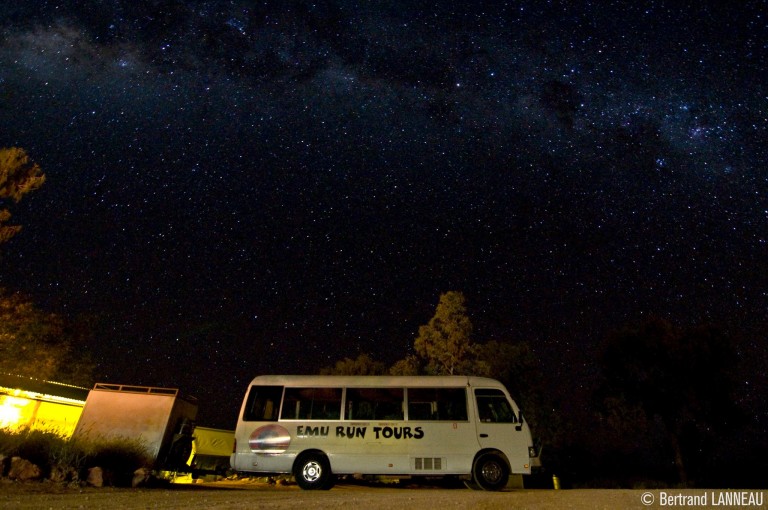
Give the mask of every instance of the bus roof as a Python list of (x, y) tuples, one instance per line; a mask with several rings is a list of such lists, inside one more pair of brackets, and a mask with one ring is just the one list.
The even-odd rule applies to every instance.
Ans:
[(297, 386), (328, 387), (460, 387), (504, 387), (499, 381), (489, 378), (473, 376), (367, 376), (311, 375), (262, 375), (253, 379), (251, 385)]

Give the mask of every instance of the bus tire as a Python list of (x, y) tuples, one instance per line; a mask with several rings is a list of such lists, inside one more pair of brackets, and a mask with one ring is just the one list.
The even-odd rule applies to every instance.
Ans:
[(299, 487), (305, 490), (329, 490), (334, 484), (334, 476), (331, 471), (330, 464), (327, 457), (323, 454), (319, 452), (307, 452), (300, 455), (294, 464), (293, 474)]
[(509, 469), (505, 460), (501, 455), (491, 452), (487, 452), (478, 456), (474, 462), (472, 474), (472, 480), (477, 487), (484, 490), (493, 491), (497, 491), (501, 490), (507, 485), (509, 477)]

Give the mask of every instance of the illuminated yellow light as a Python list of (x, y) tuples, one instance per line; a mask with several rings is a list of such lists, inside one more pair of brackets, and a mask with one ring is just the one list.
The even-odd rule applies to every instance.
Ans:
[(16, 388), (0, 388), (0, 428), (13, 431), (17, 431), (27, 428), (35, 430), (43, 430), (57, 433), (65, 437), (71, 437), (82, 412), (84, 402), (68, 398), (41, 394), (27, 391)]
[(11, 396), (0, 396), (0, 428), (7, 429), (16, 429), (22, 421), (24, 407), (30, 403), (28, 399)]

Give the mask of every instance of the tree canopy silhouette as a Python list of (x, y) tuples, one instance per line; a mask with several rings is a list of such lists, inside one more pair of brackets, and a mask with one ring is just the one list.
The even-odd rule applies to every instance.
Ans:
[[(22, 148), (0, 148), (0, 201), (11, 200), (17, 203), (28, 193), (40, 187), (45, 181), (45, 176), (38, 165), (31, 160)], [(21, 230), (21, 226), (4, 224), (12, 217), (10, 211), (6, 208), (0, 208), (0, 243), (6, 242)]]
[(728, 338), (714, 327), (680, 329), (663, 320), (651, 319), (637, 326), (623, 329), (608, 337), (601, 359), (603, 379), (599, 395), (603, 401), (630, 409), (634, 407), (643, 411), (649, 423), (661, 423), (680, 482), (684, 485), (689, 484), (689, 460), (695, 451), (700, 451), (708, 439), (713, 439), (714, 431), (722, 431), (737, 420), (732, 397), (732, 370), (735, 365), (735, 352)]
[(463, 293), (456, 291), (450, 291), (441, 295), (434, 315), (427, 324), (419, 327), (419, 333), (414, 343), (414, 348), (418, 355), (425, 359), (427, 364), (426, 369), (428, 373), (444, 375), (456, 375), (467, 374), (471, 372), (476, 347), (472, 341), (473, 326), (468, 316)]
[(323, 375), (385, 375), (387, 372), (387, 367), (383, 362), (375, 361), (367, 354), (363, 353), (354, 359), (347, 357), (340, 361), (337, 361), (333, 367), (328, 367), (321, 369), (320, 374)]
[(28, 300), (19, 293), (12, 293), (0, 288), (0, 372), (46, 380), (53, 380), (73, 384), (90, 385), (92, 381), (93, 365), (87, 355), (78, 346), (84, 334), (83, 329), (55, 314), (46, 313), (38, 309)]

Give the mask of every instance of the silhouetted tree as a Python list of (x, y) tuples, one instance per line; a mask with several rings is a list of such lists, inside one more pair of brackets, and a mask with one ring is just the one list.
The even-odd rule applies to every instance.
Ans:
[(426, 369), (427, 373), (438, 375), (455, 375), (472, 373), (475, 367), (476, 355), (476, 346), (472, 341), (472, 333), (473, 329), (471, 321), (468, 317), (463, 293), (456, 291), (450, 291), (441, 295), (435, 314), (427, 324), (419, 327), (419, 333), (414, 343), (414, 348), (418, 355), (426, 361)]
[[(542, 422), (554, 422), (551, 418), (542, 421), (541, 416), (543, 412), (542, 403), (546, 400), (542, 392), (542, 372), (529, 344), (525, 342), (514, 343), (492, 340), (477, 347), (478, 364), (475, 365), (484, 370), (477, 374), (497, 379), (503, 383), (510, 393), (525, 411), (529, 421), (533, 424), (543, 424)], [(546, 437), (548, 444), (552, 444), (552, 437)], [(537, 432), (541, 434), (542, 426), (537, 426)]]
[(55, 380), (72, 384), (90, 385), (92, 381), (93, 365), (86, 354), (77, 348), (83, 332), (74, 324), (57, 315), (45, 313), (37, 309), (33, 304), (18, 293), (10, 293), (0, 288), (0, 372), (46, 380)]
[[(24, 195), (40, 187), (45, 182), (45, 176), (38, 165), (30, 160), (25, 151), (19, 148), (2, 148), (0, 152), (0, 202), (8, 199), (19, 202)], [(0, 208), (0, 243), (6, 242), (21, 230), (21, 226), (15, 225), (5, 225), (11, 215), (7, 208)]]
[(323, 375), (383, 375), (387, 373), (387, 366), (382, 362), (375, 361), (367, 354), (360, 354), (356, 359), (346, 358), (338, 362), (332, 367), (321, 369), (320, 373)]
[(394, 363), (388, 372), (392, 375), (401, 375), (408, 376), (423, 374), (423, 364), (420, 358), (414, 355), (409, 355), (404, 358)]
[(680, 483), (689, 485), (689, 470), (687, 460), (711, 438), (716, 430), (722, 431), (735, 419), (734, 406), (731, 398), (732, 386), (731, 370), (735, 364), (735, 353), (729, 339), (713, 327), (704, 327), (682, 330), (661, 319), (651, 319), (636, 327), (626, 328), (609, 336), (603, 350), (601, 360), (603, 379), (598, 395), (616, 417), (629, 416), (636, 407), (645, 413), (647, 423), (659, 423), (670, 450)]

